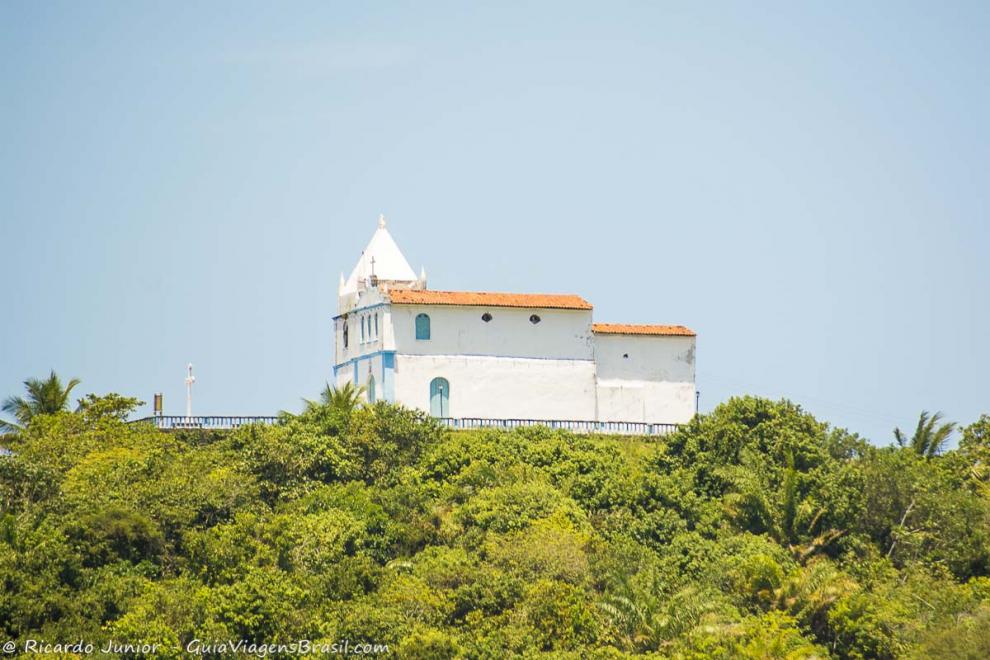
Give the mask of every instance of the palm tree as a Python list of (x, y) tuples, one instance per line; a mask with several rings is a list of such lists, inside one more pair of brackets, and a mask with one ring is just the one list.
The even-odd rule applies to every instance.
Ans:
[(839, 570), (833, 563), (826, 559), (819, 559), (808, 563), (790, 574), (779, 587), (774, 590), (774, 607), (794, 616), (817, 634), (822, 634), (827, 622), (827, 612), (835, 603), (856, 590), (857, 586), (853, 579)]
[(68, 409), (71, 390), (80, 383), (79, 379), (73, 378), (64, 386), (56, 373), (52, 370), (48, 378), (44, 380), (34, 378), (30, 378), (24, 381), (27, 397), (9, 397), (0, 405), (0, 409), (16, 418), (16, 423), (0, 420), (0, 430), (13, 431), (22, 431), (36, 415), (51, 414)]
[(700, 627), (712, 630), (723, 627), (719, 601), (692, 584), (664, 598), (653, 592), (636, 590), (625, 580), (619, 590), (626, 595), (607, 594), (596, 604), (618, 633), (625, 650), (639, 652), (656, 650), (673, 639)]
[(325, 407), (345, 413), (350, 413), (360, 405), (365, 390), (365, 386), (356, 386), (350, 381), (340, 387), (334, 387), (328, 384), (321, 393), (320, 402), (305, 400), (307, 412), (320, 407)]
[(938, 424), (942, 418), (942, 412), (937, 412), (929, 417), (928, 411), (923, 411), (920, 415), (917, 427), (913, 436), (909, 438), (898, 428), (894, 428), (894, 435), (896, 440), (901, 447), (908, 447), (920, 455), (929, 458), (939, 454), (956, 426), (954, 422)]

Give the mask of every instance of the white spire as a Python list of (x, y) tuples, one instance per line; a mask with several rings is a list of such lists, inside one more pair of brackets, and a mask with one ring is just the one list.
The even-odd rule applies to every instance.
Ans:
[(425, 266), (421, 266), (421, 269), (419, 279), (420, 284), (422, 285), (424, 289), (427, 281), (427, 275), (425, 270)]
[(344, 274), (341, 270), (338, 288), (338, 294), (340, 294), (344, 289), (346, 284)]
[(374, 274), (379, 280), (413, 282), (417, 280), (416, 275), (386, 228), (383, 214), (378, 220), (378, 227), (350, 275), (344, 284), (341, 293), (357, 292), (359, 282), (369, 278), (374, 268)]

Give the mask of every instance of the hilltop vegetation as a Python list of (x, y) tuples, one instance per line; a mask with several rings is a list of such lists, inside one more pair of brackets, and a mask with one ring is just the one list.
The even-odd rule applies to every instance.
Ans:
[(302, 639), (383, 643), (404, 658), (488, 658), (556, 652), (559, 657), (619, 657), (630, 654), (699, 658), (797, 658), (990, 657), (990, 416), (964, 429), (958, 450), (941, 453), (913, 447), (875, 448), (843, 430), (834, 430), (788, 402), (736, 398), (661, 441), (584, 437), (545, 429), (450, 433), (419, 414), (383, 403), (352, 409), (328, 399), (273, 427), (253, 426), (227, 433), (167, 432), (121, 420), (132, 399), (91, 397), (79, 411), (36, 415), (5, 442), (16, 454), (0, 460), (0, 636), (19, 639), (155, 642), (176, 657), (190, 640), (244, 639), (267, 643)]

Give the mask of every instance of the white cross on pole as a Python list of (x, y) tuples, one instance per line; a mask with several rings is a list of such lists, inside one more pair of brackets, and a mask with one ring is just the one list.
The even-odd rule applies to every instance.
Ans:
[(191, 423), (192, 411), (192, 386), (195, 381), (195, 377), (193, 375), (193, 366), (190, 362), (187, 367), (187, 376), (185, 380), (185, 383), (187, 387), (187, 400), (186, 421)]

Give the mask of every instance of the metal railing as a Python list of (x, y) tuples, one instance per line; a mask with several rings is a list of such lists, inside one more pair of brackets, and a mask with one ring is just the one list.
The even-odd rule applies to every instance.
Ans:
[(278, 421), (278, 417), (272, 416), (258, 416), (215, 415), (211, 416), (157, 416), (142, 418), (134, 422), (149, 422), (155, 425), (158, 429), (165, 430), (198, 429), (216, 430), (231, 429), (245, 425), (258, 423), (267, 424), (273, 424)]
[(507, 429), (542, 426), (552, 429), (561, 429), (578, 433), (592, 433), (634, 435), (666, 435), (674, 432), (679, 428), (679, 424), (613, 421), (567, 420), (511, 419), (470, 418), (438, 418), (439, 422), (448, 428), (462, 430), (490, 428)]
[[(436, 418), (443, 427), (458, 430), (485, 429), (510, 429), (529, 427), (546, 427), (552, 429), (560, 429), (578, 433), (592, 433), (626, 435), (666, 435), (674, 432), (679, 428), (679, 424), (614, 421), (514, 419), (474, 418), (448, 418)], [(250, 424), (275, 424), (279, 418), (274, 416), (242, 416), (217, 415), (213, 416), (156, 416), (135, 420), (137, 422), (149, 422), (162, 430), (203, 429), (210, 430), (231, 429)]]

